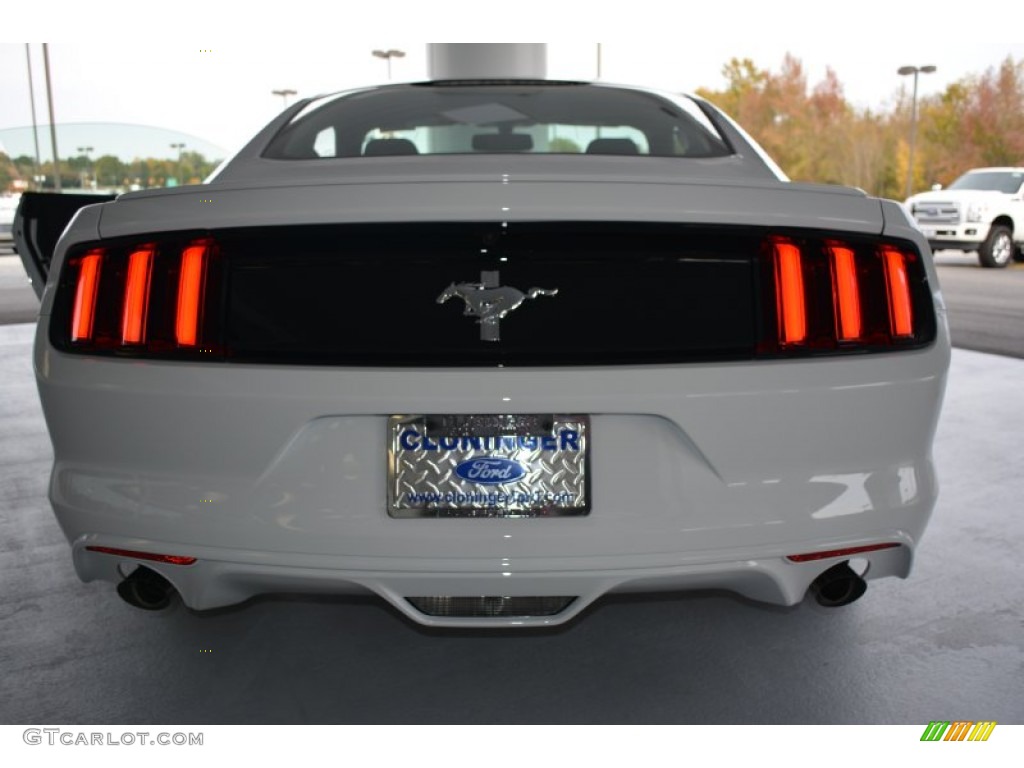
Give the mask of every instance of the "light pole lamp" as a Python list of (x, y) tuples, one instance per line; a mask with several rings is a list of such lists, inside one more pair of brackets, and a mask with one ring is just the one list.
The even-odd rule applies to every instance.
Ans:
[(910, 197), (912, 192), (916, 130), (916, 107), (918, 88), (918, 77), (920, 73), (934, 73), (938, 68), (933, 65), (917, 66), (908, 65), (899, 67), (897, 73), (901, 76), (914, 75), (913, 86), (912, 109), (910, 133), (909, 154), (906, 190), (906, 197)]
[[(86, 157), (87, 165), (86, 178), (90, 175), (92, 175), (91, 160), (89, 156), (94, 150), (93, 146), (80, 146), (76, 148), (78, 152)], [(84, 189), (85, 184), (83, 178), (82, 182), (82, 186)]]
[(288, 103), (288, 97), (296, 95), (298, 91), (291, 89), (281, 89), (277, 90), (272, 90), (272, 94), (278, 96), (282, 97), (284, 107), (287, 107)]
[(386, 60), (387, 64), (387, 72), (388, 80), (390, 81), (392, 77), (391, 62), (393, 58), (402, 58), (406, 55), (404, 51), (396, 49), (383, 50), (377, 49), (371, 52), (374, 57), (380, 58)]
[(186, 145), (185, 143), (171, 143), (170, 147), (178, 151), (177, 166), (177, 172), (179, 180), (179, 185), (182, 185), (183, 180), (182, 177), (182, 152)]

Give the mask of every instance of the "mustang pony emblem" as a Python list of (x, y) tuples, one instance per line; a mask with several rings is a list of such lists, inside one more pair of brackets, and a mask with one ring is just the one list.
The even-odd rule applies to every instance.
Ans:
[(437, 303), (442, 304), (452, 297), (461, 298), (465, 303), (463, 314), (477, 317), (481, 328), (481, 341), (500, 341), (500, 321), (517, 308), (528, 298), (533, 299), (539, 296), (556, 296), (558, 289), (545, 289), (534, 287), (524, 292), (509, 286), (500, 286), (498, 271), (482, 271), (480, 283), (451, 283), (437, 298)]

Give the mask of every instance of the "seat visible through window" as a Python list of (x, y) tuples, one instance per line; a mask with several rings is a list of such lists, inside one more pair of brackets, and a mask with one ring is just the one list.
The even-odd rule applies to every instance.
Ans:
[(636, 155), (640, 153), (635, 142), (627, 138), (598, 138), (591, 141), (588, 145), (586, 151), (587, 154), (630, 155)]
[(395, 138), (387, 138), (385, 139), (374, 139), (368, 142), (365, 147), (363, 153), (364, 156), (391, 156), (414, 155), (420, 154), (413, 142), (407, 139)]

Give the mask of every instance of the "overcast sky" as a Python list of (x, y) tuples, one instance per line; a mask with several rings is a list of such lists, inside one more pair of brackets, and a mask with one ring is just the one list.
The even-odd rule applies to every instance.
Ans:
[[(957, 41), (941, 2), (931, 3), (934, 19), (922, 16), (922, 5), (909, 3), (900, 17), (899, 6), (866, 0), (853, 4), (795, 2), (709, 8), (701, 20), (682, 3), (542, 3), (539, 18), (524, 12), (532, 3), (441, 2), (311, 3), (295, 0), (282, 5), (282, 17), (241, 19), (231, 15), (210, 22), (202, 4), (178, 3), (162, 9), (159, 17), (137, 18), (139, 4), (91, 2), (88, 7), (134, 8), (101, 20), (58, 13), (49, 21), (38, 5), (22, 27), (33, 40), (49, 38), (57, 122), (121, 122), (160, 126), (194, 135), (230, 151), (240, 146), (282, 108), (282, 98), (271, 95), (273, 89), (292, 88), (302, 97), (386, 80), (386, 63), (369, 55), (373, 48), (400, 48), (408, 55), (392, 64), (394, 81), (427, 78), (426, 43), (408, 41), (417, 36), (473, 40), (496, 32), (523, 37), (621, 39), (603, 44), (602, 79), (679, 91), (722, 87), (721, 67), (732, 57), (750, 57), (759, 67), (777, 70), (788, 51), (803, 62), (811, 85), (821, 79), (829, 65), (836, 71), (849, 99), (859, 107), (882, 108), (891, 103), (902, 82), (895, 69), (904, 64), (936, 64), (939, 72), (921, 78), (922, 95), (942, 90), (949, 82), (997, 65), (1008, 56), (1024, 60), (1024, 35), (1019, 24), (1000, 42), (1000, 28), (983, 25), (987, 32)], [(24, 43), (0, 42), (0, 129), (31, 124)], [(591, 79), (596, 71), (596, 43), (572, 40), (548, 44), (549, 77)], [(47, 122), (40, 44), (32, 44), (37, 119)], [(968, 6), (982, 15), (990, 0), (980, 0)], [(5, 24), (4, 38), (16, 27)], [(376, 23), (360, 24), (359, 15)]]

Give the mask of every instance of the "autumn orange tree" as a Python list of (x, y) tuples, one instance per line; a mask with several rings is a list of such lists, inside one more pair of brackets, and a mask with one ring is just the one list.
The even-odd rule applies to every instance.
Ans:
[(1007, 57), (998, 68), (991, 68), (979, 76), (970, 76), (950, 85), (942, 95), (923, 101), (921, 109), (922, 161), (924, 173), (930, 182), (948, 184), (969, 167), (1024, 164), (1024, 61), (1016, 62)]
[[(855, 185), (876, 196), (902, 198), (909, 159), (910, 96), (902, 90), (888, 111), (857, 110), (846, 100), (840, 80), (830, 68), (822, 81), (810, 87), (800, 61), (788, 54), (777, 72), (759, 68), (751, 59), (732, 59), (722, 68), (727, 87), (720, 91), (699, 88), (698, 93), (721, 107), (749, 131), (793, 180)], [(1024, 62), (1009, 60), (979, 76), (969, 76), (949, 85), (941, 95), (919, 100), (919, 117), (914, 174), (915, 191), (934, 183), (946, 184), (969, 168), (987, 165), (1024, 165)]]

